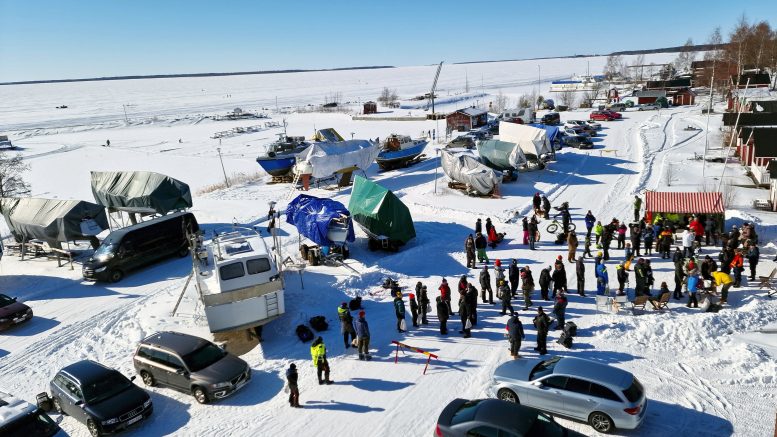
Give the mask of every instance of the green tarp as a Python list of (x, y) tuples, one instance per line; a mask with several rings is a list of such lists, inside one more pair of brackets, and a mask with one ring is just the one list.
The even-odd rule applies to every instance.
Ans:
[(416, 236), (412, 218), (409, 209), (389, 190), (358, 175), (354, 181), (348, 209), (350, 210), (352, 218), (373, 238), (383, 237), (404, 244)]
[(90, 240), (95, 235), (109, 228), (104, 207), (90, 202), (75, 200), (69, 200), (34, 198), (1, 198), (0, 203), (0, 209), (11, 232), (18, 241), (36, 239), (46, 242), (55, 247), (61, 247), (59, 243), (68, 241), (81, 240)]
[(118, 210), (135, 213), (156, 213), (164, 215), (170, 212), (191, 208), (193, 204), (190, 189), (188, 185), (171, 177), (157, 173), (142, 171), (119, 171), (117, 172), (91, 172), (91, 182), (93, 195), (98, 204)]
[(507, 170), (516, 169), (527, 164), (527, 160), (522, 149), (515, 143), (496, 140), (485, 140), (477, 142), (477, 149), (483, 163), (492, 168), (499, 170)]

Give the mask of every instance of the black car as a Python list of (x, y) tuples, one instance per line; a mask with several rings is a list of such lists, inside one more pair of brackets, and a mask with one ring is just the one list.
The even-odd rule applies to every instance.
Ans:
[(134, 366), (146, 386), (164, 385), (186, 393), (191, 393), (200, 404), (229, 396), (246, 385), (251, 380), (251, 369), (245, 361), (229, 353), (207, 340), (191, 335), (175, 332), (158, 332), (141, 341), (133, 358)]
[(556, 125), (560, 124), (560, 114), (557, 112), (551, 112), (546, 114), (541, 118), (540, 123), (547, 125)]
[(152, 402), (148, 393), (133, 383), (134, 377), (130, 380), (117, 371), (90, 360), (84, 360), (70, 365), (59, 371), (50, 383), (51, 396), (54, 409), (59, 413), (68, 415), (85, 424), (93, 437), (122, 430), (150, 416), (153, 410)]
[(570, 135), (566, 134), (561, 137), (561, 143), (569, 147), (572, 147), (580, 149), (593, 149), (593, 142), (587, 137), (580, 135)]
[(468, 135), (463, 135), (455, 138), (447, 144), (447, 147), (452, 148), (464, 148), (471, 149), (475, 147), (475, 142), (474, 138)]
[(186, 233), (199, 231), (198, 224), (193, 214), (186, 212), (179, 212), (157, 218), (111, 232), (94, 253), (83, 265), (82, 274), (85, 279), (90, 280), (118, 282), (127, 272), (155, 262), (172, 255), (185, 256), (189, 255), (189, 244)]
[(18, 302), (16, 298), (12, 298), (4, 294), (0, 294), (0, 331), (1, 331), (29, 320), (33, 318), (33, 312), (30, 307), (22, 303)]

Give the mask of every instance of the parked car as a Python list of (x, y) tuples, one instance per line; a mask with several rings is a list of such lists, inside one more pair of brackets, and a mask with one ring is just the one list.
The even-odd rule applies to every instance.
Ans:
[(480, 436), (529, 437), (561, 436), (575, 437), (584, 435), (567, 429), (554, 421), (552, 417), (536, 409), (514, 403), (501, 401), (496, 399), (483, 399), (475, 400), (455, 399), (444, 408), (439, 417), (435, 431), (435, 437), (461, 437)]
[(622, 119), (622, 117), (623, 117), (621, 113), (605, 109), (600, 111), (601, 113), (610, 115), (613, 119)]
[(59, 371), (50, 383), (51, 397), (54, 410), (61, 414), (66, 414), (86, 425), (92, 437), (123, 430), (149, 417), (153, 411), (153, 405), (148, 393), (133, 383), (134, 375), (130, 380), (117, 371), (91, 360), (83, 360), (70, 365)]
[(251, 369), (245, 361), (225, 351), (218, 346), (202, 338), (177, 332), (158, 332), (141, 341), (133, 358), (134, 367), (146, 386), (164, 385), (193, 395), (197, 402), (204, 404), (212, 400), (224, 398), (232, 394), (246, 385), (251, 380)]
[(608, 109), (612, 111), (622, 112), (626, 110), (627, 106), (625, 103), (613, 103), (609, 105), (608, 104)]
[(448, 143), (446, 147), (453, 148), (464, 148), (471, 149), (475, 147), (475, 141), (473, 137), (466, 135), (462, 135), (455, 138)]
[(608, 113), (603, 110), (598, 110), (600, 111), (592, 111), (589, 116), (589, 119), (593, 121), (595, 120), (598, 121), (611, 121), (615, 119), (616, 118), (612, 115)]
[(196, 220), (193, 214), (188, 212), (178, 212), (150, 220), (111, 232), (102, 242), (93, 255), (82, 266), (82, 276), (88, 280), (117, 282), (122, 279), (127, 272), (155, 262), (172, 255), (183, 257), (189, 255), (189, 243), (185, 232), (187, 228), (192, 232), (196, 232), (199, 228)]
[(570, 120), (565, 123), (565, 127), (572, 127), (576, 126), (582, 129), (586, 133), (590, 136), (596, 136), (596, 129), (591, 126), (583, 120)]
[(19, 437), (51, 437), (55, 436), (59, 437), (67, 435), (60, 428), (57, 423), (53, 420), (40, 408), (4, 392), (0, 392), (0, 436)]
[(27, 321), (33, 318), (33, 311), (29, 306), (17, 301), (17, 298), (12, 298), (4, 294), (0, 294), (0, 331), (4, 330)]
[(575, 135), (579, 136), (586, 137), (586, 138), (590, 136), (582, 127), (578, 126), (574, 126), (572, 127), (564, 128), (562, 132), (564, 134), (562, 135), (571, 136), (575, 136)]
[(630, 373), (622, 369), (583, 359), (557, 356), (549, 359), (526, 359), (509, 361), (499, 366), (494, 372), (494, 380), (498, 399), (519, 403), (550, 413), (588, 422), (597, 432), (610, 433), (616, 428), (631, 429), (638, 428), (646, 414), (647, 402), (644, 389), (638, 380)]
[(561, 135), (560, 140), (561, 144), (571, 147), (581, 149), (593, 149), (593, 142), (587, 137), (580, 135), (570, 135), (566, 134), (562, 136)]
[(560, 124), (560, 114), (557, 112), (551, 112), (542, 116), (541, 120), (540, 118), (540, 123), (547, 125), (556, 125)]
[(600, 123), (590, 120), (589, 120), (585, 122), (587, 125), (598, 131), (602, 129), (602, 125)]
[(16, 148), (8, 137), (7, 135), (0, 135), (0, 150), (5, 149), (16, 149)]
[(657, 110), (661, 109), (661, 105), (654, 103), (647, 103), (639, 106), (638, 110), (640, 111), (649, 110)]

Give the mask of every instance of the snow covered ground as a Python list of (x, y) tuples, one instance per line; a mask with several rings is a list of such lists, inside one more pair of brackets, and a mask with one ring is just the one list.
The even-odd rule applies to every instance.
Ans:
[[(430, 158), (410, 168), (380, 173), (373, 165), (366, 175), (395, 192), (411, 208), (418, 236), (396, 255), (367, 251), (365, 235), (359, 229), (348, 263), (359, 275), (345, 268), (307, 267), (302, 275), (287, 273), (286, 316), (265, 327), (265, 343), (242, 357), (254, 368), (253, 381), (234, 397), (209, 405), (199, 405), (190, 396), (162, 388), (149, 389), (156, 408), (153, 417), (127, 435), (299, 435), (315, 429), (324, 435), (431, 435), (439, 412), (452, 398), (493, 396), (489, 385), (493, 369), (509, 358), (499, 307), (479, 304), (479, 324), (468, 340), (457, 334), (459, 323), (452, 319), (448, 337), (440, 337), (434, 312), (428, 325), (397, 335), (391, 301), (378, 285), (388, 275), (410, 289), (419, 280), (428, 286), (432, 300), (442, 277), (454, 284), (463, 273), (474, 279), (477, 272), (465, 269), (463, 242), (478, 217), (489, 217), (508, 239), (488, 256), (530, 265), (535, 274), (565, 250), (544, 238), (536, 252), (520, 246), (520, 227), (512, 218), (527, 213), (535, 190), (546, 193), (554, 206), (568, 200), (578, 229), (588, 208), (601, 220), (630, 218), (632, 194), (653, 188), (692, 192), (719, 181), (724, 165), (707, 163), (704, 172), (693, 154), (704, 152), (707, 121), (699, 106), (654, 111), (626, 111), (623, 120), (605, 123), (592, 151), (564, 149), (546, 171), (520, 174), (519, 181), (504, 185), (501, 199), (471, 198), (448, 188), (432, 145), (425, 151)], [(170, 79), (3, 87), (0, 122), (32, 167), (29, 178), (35, 196), (90, 199), (89, 170), (133, 169), (158, 171), (188, 182), (195, 192), (222, 179), (213, 132), (264, 121), (215, 122), (204, 118), (239, 106), (250, 111), (267, 108), (274, 121), (287, 118), (289, 135), (310, 135), (315, 128), (334, 127), (345, 136), (381, 138), (393, 132), (416, 136), (439, 125), (430, 121), (353, 121), (349, 114), (274, 113), (276, 94), (281, 107), (317, 104), (330, 92), (342, 91), (351, 102), (376, 98), (383, 86), (396, 87), (403, 97), (426, 93), (435, 67), (425, 66), (393, 69), (218, 78)], [(650, 402), (642, 428), (618, 435), (764, 436), (773, 433), (777, 384), (772, 335), (751, 333), (777, 323), (777, 303), (749, 284), (731, 292), (728, 307), (718, 313), (700, 313), (672, 300), (669, 311), (613, 314), (598, 311), (592, 297), (571, 296), (566, 318), (579, 326), (574, 348), (566, 350), (549, 338), (550, 353), (592, 359), (631, 371), (644, 383)], [(28, 324), (0, 334), (0, 388), (32, 402), (60, 367), (88, 357), (132, 374), (131, 358), (138, 341), (157, 330), (168, 329), (209, 336), (193, 288), (189, 288), (175, 317), (170, 314), (191, 267), (187, 260), (169, 260), (126, 277), (116, 285), (84, 283), (79, 271), (37, 259), (22, 261), (6, 255), (0, 264), (0, 291), (28, 302), (37, 316)], [(600, 71), (605, 58), (568, 59), (445, 66), (440, 79), (444, 95), (463, 91), (466, 77), (479, 100), (494, 94), (500, 89), (513, 96), (532, 91), (540, 63), (544, 80), (584, 73), (590, 59), (592, 71)], [(227, 223), (261, 223), (271, 201), (287, 202), (291, 186), (261, 181), (195, 196), (194, 214), (208, 228)], [(357, 295), (362, 296), (372, 332), (373, 362), (362, 362), (343, 347), (336, 320), (336, 306)], [(723, 183), (736, 193), (727, 222), (756, 221), (763, 242), (777, 239), (777, 221), (772, 214), (750, 210), (751, 199), (765, 197), (765, 191), (735, 186), (746, 182), (743, 168), (729, 165)], [(308, 347), (298, 341), (293, 328), (319, 313), (330, 319), (330, 330), (324, 334), (335, 385), (318, 386)], [(280, 130), (276, 128), (221, 140), (227, 173), (257, 173), (254, 157)], [(300, 368), (301, 411), (286, 404), (283, 372), (292, 361)], [(392, 339), (439, 354), (423, 376), (424, 356), (409, 352), (394, 363)], [(714, 114), (708, 127), (711, 153), (720, 153), (721, 117)], [(531, 310), (520, 314), (528, 333), (522, 355), (535, 357)], [(297, 232), (284, 223), (284, 254), (297, 256)], [(655, 281), (672, 283), (672, 265), (654, 258)], [(312, 189), (311, 194), (349, 202), (350, 190)], [(85, 427), (68, 417), (61, 424), (73, 436), (87, 435)], [(775, 249), (764, 247), (759, 273), (769, 274)], [(559, 419), (566, 426), (593, 436), (587, 424)], [(593, 264), (587, 264), (586, 279), (590, 296), (594, 287)], [(587, 118), (585, 111), (562, 113), (562, 120)], [(422, 109), (398, 110), (398, 115), (423, 113)], [(658, 62), (668, 55), (653, 55), (646, 60)], [(128, 103), (129, 116), (126, 124), (122, 105)], [(622, 251), (613, 250), (614, 261), (622, 257)], [(456, 101), (442, 110), (467, 104)], [(685, 131), (689, 124), (702, 130)]]

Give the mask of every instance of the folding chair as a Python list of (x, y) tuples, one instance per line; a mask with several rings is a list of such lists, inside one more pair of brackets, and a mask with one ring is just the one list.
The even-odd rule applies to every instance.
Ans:
[(615, 299), (613, 303), (613, 310), (618, 313), (619, 313), (621, 309), (625, 309), (628, 302), (628, 297), (625, 293), (624, 295), (616, 295)]
[(759, 289), (767, 288), (767, 297), (771, 298), (773, 295), (777, 295), (777, 285), (775, 282), (775, 275), (777, 275), (777, 268), (772, 270), (769, 276), (759, 276)]
[(596, 303), (596, 307), (597, 309), (602, 308), (604, 308), (603, 312), (607, 312), (606, 311), (609, 305), (610, 301), (611, 298), (605, 295), (597, 295), (599, 294), (595, 295)]
[(646, 309), (646, 305), (649, 300), (649, 296), (642, 295), (644, 296), (639, 296), (637, 297), (631, 302), (632, 306), (632, 313), (636, 315), (636, 309), (640, 309), (644, 312)]
[(651, 300), (650, 302), (654, 308), (655, 309), (657, 310), (666, 309), (668, 310), (668, 303), (670, 299), (670, 294), (672, 293), (664, 293), (659, 300)]

